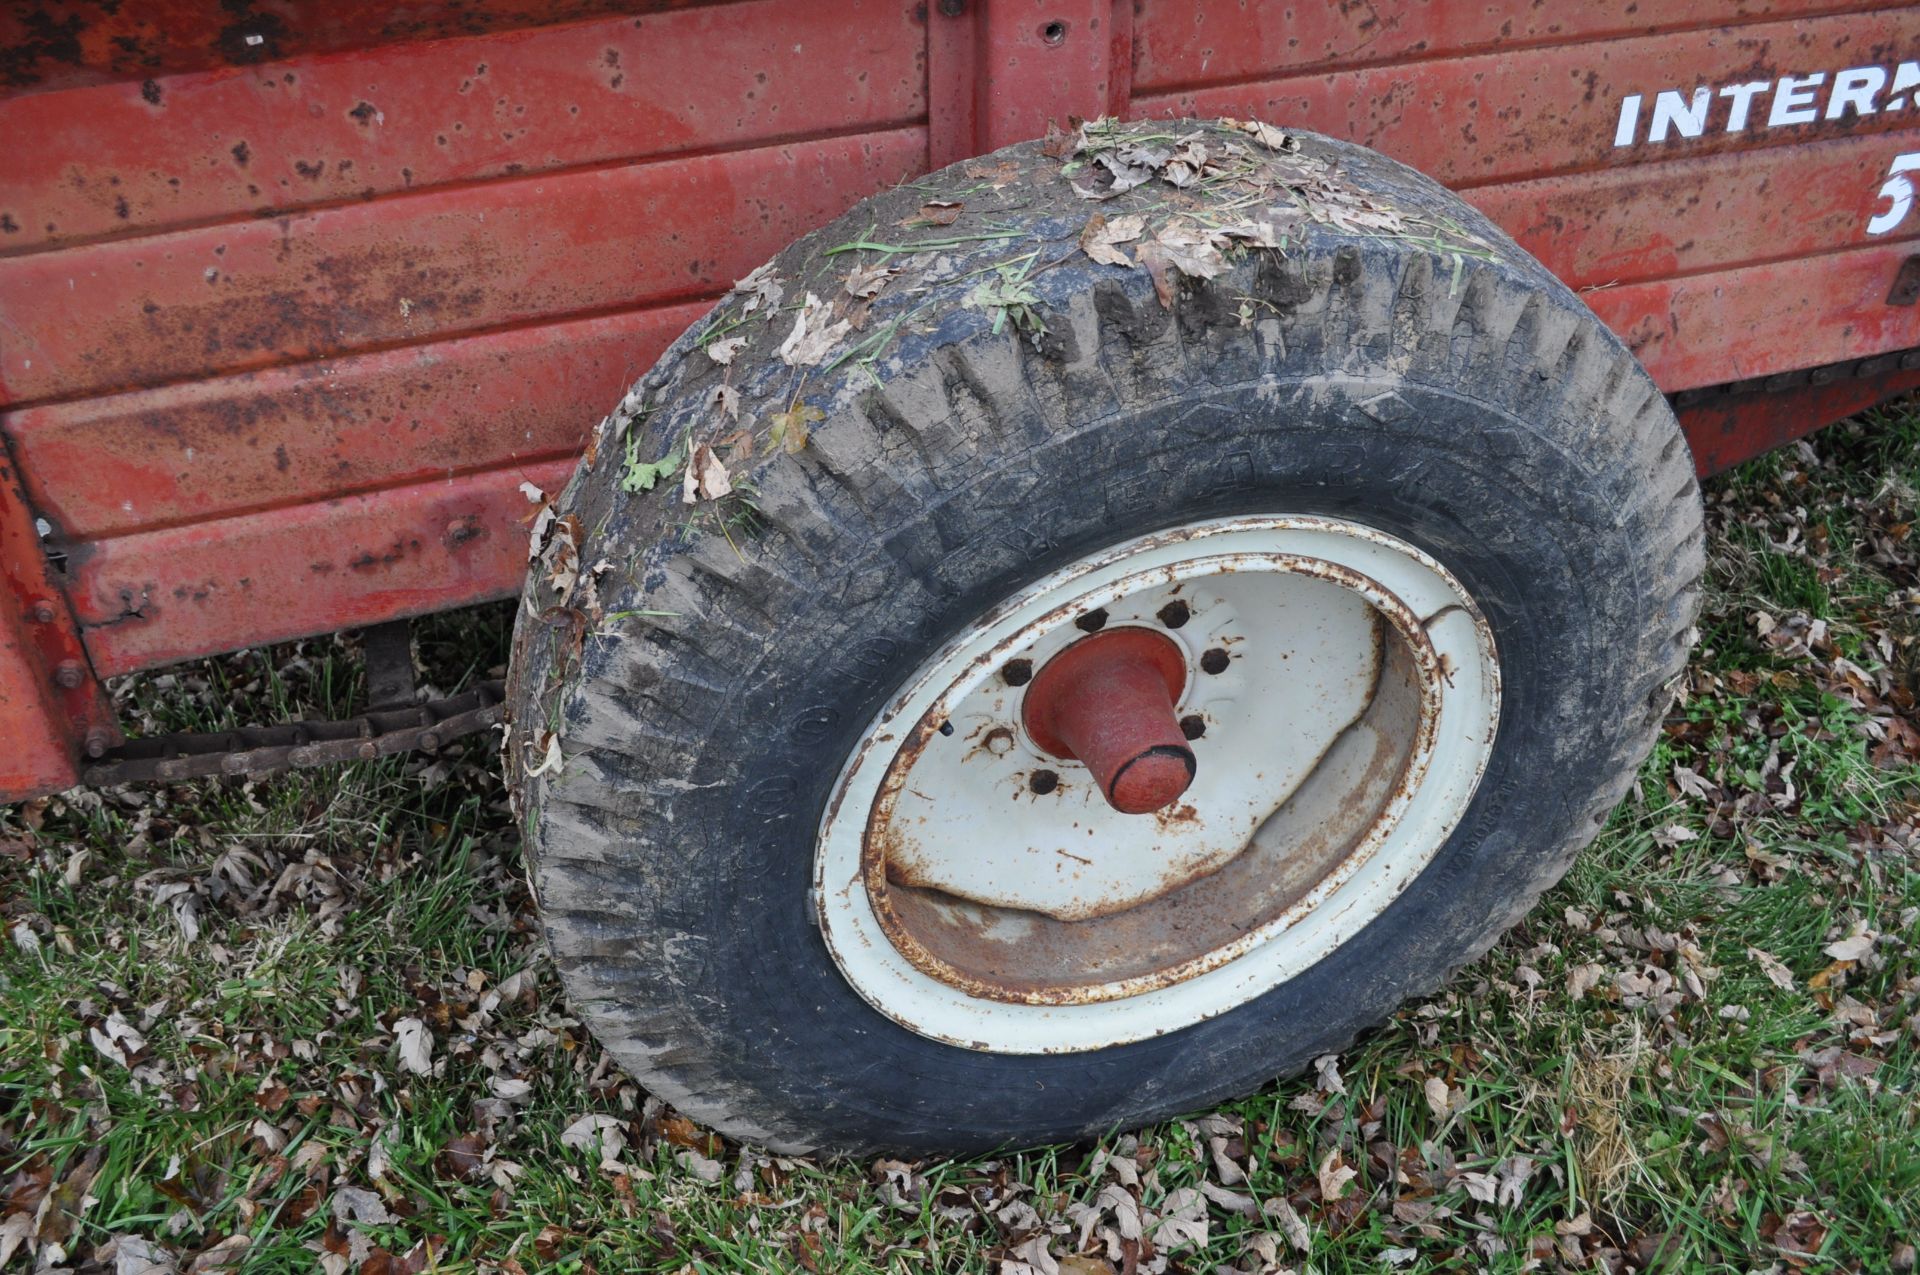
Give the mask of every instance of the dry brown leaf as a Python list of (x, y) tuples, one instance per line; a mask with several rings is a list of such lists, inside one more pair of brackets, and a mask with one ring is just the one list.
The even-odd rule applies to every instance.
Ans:
[(964, 203), (959, 201), (931, 200), (922, 204), (917, 213), (901, 220), (898, 224), (905, 227), (922, 226), (944, 227), (953, 225), (964, 212)]
[(896, 276), (901, 273), (901, 269), (880, 264), (856, 266), (848, 275), (843, 284), (844, 292), (852, 297), (864, 300), (871, 300)]
[(1096, 263), (1131, 268), (1136, 265), (1135, 261), (1115, 245), (1136, 241), (1145, 228), (1145, 216), (1137, 214), (1109, 218), (1097, 213), (1090, 217), (1079, 238), (1079, 245), (1085, 254)]
[(732, 337), (711, 342), (706, 345), (705, 351), (710, 360), (723, 366), (731, 365), (738, 352), (747, 342), (747, 337)]
[(1339, 1199), (1356, 1176), (1356, 1171), (1346, 1165), (1341, 1152), (1336, 1148), (1328, 1153), (1317, 1169), (1317, 1176), (1323, 1198), (1330, 1201)]
[(693, 504), (703, 500), (717, 500), (731, 493), (733, 489), (727, 468), (708, 444), (702, 443), (696, 447), (683, 479), (682, 503)]
[(784, 286), (774, 271), (773, 263), (768, 261), (735, 284), (733, 291), (745, 294), (746, 300), (742, 308), (742, 316), (749, 315), (762, 308), (769, 313), (777, 308), (784, 295)]
[(790, 366), (819, 366), (852, 329), (847, 320), (830, 321), (827, 308), (814, 294), (808, 292), (801, 310), (796, 316), (794, 327), (778, 349), (779, 358)]
[(825, 418), (822, 410), (812, 405), (800, 404), (787, 411), (772, 414), (769, 434), (770, 440), (781, 447), (788, 454), (795, 454), (803, 449), (811, 436), (811, 425)]

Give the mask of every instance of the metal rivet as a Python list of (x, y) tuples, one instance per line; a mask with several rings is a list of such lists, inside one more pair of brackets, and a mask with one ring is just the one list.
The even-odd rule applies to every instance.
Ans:
[(1059, 45), (1065, 40), (1067, 33), (1067, 24), (1060, 20), (1054, 20), (1044, 25), (1040, 30), (1040, 38), (1049, 45)]

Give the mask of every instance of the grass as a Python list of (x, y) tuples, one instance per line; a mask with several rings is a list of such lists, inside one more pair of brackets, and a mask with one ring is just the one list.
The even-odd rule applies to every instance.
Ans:
[[(1134, 1248), (1139, 1269), (1349, 1272), (1471, 1270), (1894, 1271), (1911, 1267), (1919, 1225), (1920, 875), (1915, 826), (1920, 573), (1908, 533), (1920, 487), (1920, 406), (1908, 405), (1830, 431), (1709, 484), (1711, 592), (1687, 692), (1632, 795), (1567, 880), (1492, 953), (1317, 1074), (1287, 1080), (1214, 1111), (1087, 1147), (1052, 1147), (981, 1161), (905, 1165), (776, 1158), (712, 1139), (626, 1081), (570, 1016), (542, 954), (490, 742), (320, 773), (69, 794), (0, 814), (0, 1251), (17, 1267), (306, 1270), (1025, 1272), (1019, 1253), (1076, 1275), (1115, 1269), (1097, 1227), (1119, 1227), (1110, 1186), (1135, 1177), (1138, 1206), (1159, 1214), (1157, 1255)], [(126, 718), (155, 731), (357, 710), (358, 653), (348, 639), (321, 639), (131, 679), (116, 689)], [(421, 629), (421, 661), (443, 693), (499, 666), (510, 608), (437, 618)], [(396, 1044), (417, 1022), (432, 1045), (423, 1070), (409, 1070)], [(1072, 1260), (1087, 1209), (1097, 1229)]]

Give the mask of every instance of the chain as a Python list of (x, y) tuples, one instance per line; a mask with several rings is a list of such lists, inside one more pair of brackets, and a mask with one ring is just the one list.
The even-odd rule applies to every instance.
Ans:
[(88, 764), (81, 779), (90, 786), (145, 781), (174, 781), (207, 776), (255, 774), (290, 767), (307, 767), (381, 757), (420, 750), (431, 752), (454, 738), (490, 728), (503, 719), (504, 682), (494, 678), (455, 696), (410, 706), (374, 710), (353, 719), (307, 721), (213, 733), (173, 733), (130, 741)]

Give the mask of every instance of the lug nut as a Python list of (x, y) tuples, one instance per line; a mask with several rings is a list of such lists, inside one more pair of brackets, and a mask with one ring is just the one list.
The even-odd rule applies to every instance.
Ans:
[(1024, 685), (1032, 679), (1032, 662), (1027, 659), (1016, 659), (1008, 662), (1001, 670), (1002, 679), (1007, 686), (1016, 687)]
[(1224, 649), (1212, 648), (1203, 653), (1200, 662), (1201, 667), (1204, 672), (1211, 675), (1217, 675), (1224, 672), (1229, 667), (1230, 657)]
[(1163, 626), (1170, 629), (1182, 628), (1190, 618), (1190, 608), (1184, 600), (1174, 599), (1158, 610), (1157, 617)]
[(1179, 723), (1183, 736), (1190, 741), (1201, 738), (1205, 735), (1207, 727), (1205, 719), (1198, 714), (1190, 714), (1181, 718)]
[(1045, 795), (1057, 790), (1059, 779), (1057, 773), (1049, 769), (1040, 769), (1032, 772), (1028, 780), (1029, 791), (1037, 795)]

